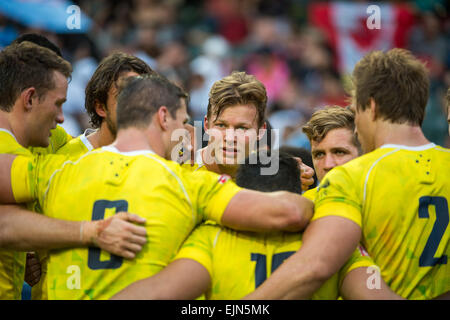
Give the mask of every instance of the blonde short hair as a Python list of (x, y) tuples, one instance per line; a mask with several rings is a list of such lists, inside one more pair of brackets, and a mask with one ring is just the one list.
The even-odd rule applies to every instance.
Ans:
[(213, 115), (217, 118), (226, 108), (242, 104), (253, 104), (256, 108), (258, 117), (257, 122), (259, 127), (263, 126), (265, 119), (265, 113), (267, 102), (267, 94), (264, 86), (255, 76), (240, 72), (235, 71), (230, 75), (225, 77), (215, 82), (212, 87), (209, 93), (209, 101), (207, 111), (207, 117), (209, 121)]
[(337, 106), (326, 106), (326, 107), (315, 112), (307, 123), (303, 126), (302, 130), (307, 136), (310, 141), (321, 142), (331, 130), (343, 128), (350, 130), (353, 135), (352, 143), (360, 150), (360, 144), (354, 132), (355, 131), (354, 114), (350, 109)]

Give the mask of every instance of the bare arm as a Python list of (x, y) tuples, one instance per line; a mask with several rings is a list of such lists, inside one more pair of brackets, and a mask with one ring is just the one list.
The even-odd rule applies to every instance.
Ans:
[(95, 221), (69, 221), (51, 218), (27, 210), (17, 205), (0, 205), (0, 247), (20, 251), (31, 251), (41, 249), (52, 249), (74, 247), (97, 246), (106, 251), (129, 259), (134, 258), (136, 253), (141, 250), (146, 241), (146, 228), (134, 225), (133, 223), (144, 223), (145, 220), (136, 215), (123, 212), (119, 213), (108, 219)]
[(435, 300), (450, 300), (450, 291), (447, 291), (447, 292), (432, 299)]
[(339, 270), (355, 249), (360, 240), (361, 230), (359, 226), (350, 220), (336, 216), (328, 216), (316, 220), (310, 223), (303, 235), (303, 242), (300, 250), (287, 259), (257, 290), (244, 298), (248, 299), (307, 299), (329, 278)]
[(314, 206), (313, 202), (297, 194), (283, 191), (267, 193), (244, 189), (238, 192), (232, 199), (228, 205), (222, 217), (221, 223), (226, 226), (236, 230), (257, 231), (273, 231), (277, 230), (290, 231), (300, 231), (305, 228), (312, 216)]
[(147, 300), (151, 299), (162, 300), (184, 300), (195, 299), (205, 292), (209, 287), (211, 283), (211, 279), (207, 270), (199, 263), (190, 259), (178, 259), (171, 263), (165, 268), (154, 276), (138, 281), (130, 285), (112, 297), (113, 300)]
[(15, 203), (15, 201), (12, 190), (11, 181), (11, 167), (16, 155), (8, 154), (0, 154), (0, 203)]
[[(393, 291), (390, 288), (385, 282), (377, 269), (370, 270), (366, 267), (360, 267), (349, 272), (345, 277), (340, 289), (341, 296), (345, 299), (350, 300), (399, 300), (404, 299), (399, 295), (398, 295)], [(374, 283), (370, 283), (370, 277), (380, 277), (375, 279)]]

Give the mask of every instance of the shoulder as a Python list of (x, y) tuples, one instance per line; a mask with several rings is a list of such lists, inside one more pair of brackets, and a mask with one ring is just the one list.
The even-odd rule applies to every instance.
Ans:
[(19, 144), (13, 134), (7, 130), (3, 129), (0, 129), (0, 153), (7, 153), (19, 155), (30, 156), (32, 151), (31, 150), (26, 148)]
[(307, 191), (302, 194), (302, 196), (312, 201), (314, 201), (315, 197), (317, 193), (317, 188), (319, 187), (315, 187), (315, 188), (307, 190)]

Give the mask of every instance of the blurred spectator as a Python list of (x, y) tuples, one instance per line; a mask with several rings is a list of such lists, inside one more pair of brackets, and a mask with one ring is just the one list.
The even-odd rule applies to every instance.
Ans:
[(438, 16), (433, 11), (427, 11), (420, 14), (419, 22), (414, 28), (411, 35), (409, 43), (409, 49), (418, 57), (426, 63), (430, 72), (430, 95), (422, 128), (427, 138), (440, 145), (444, 145), (446, 140), (447, 124), (445, 114), (445, 105), (442, 98), (445, 94), (447, 88), (444, 78), (446, 67), (446, 63), (449, 59), (450, 51), (449, 39), (444, 34), (443, 29), (443, 25)]
[[(449, 24), (449, 5), (443, 0), (432, 1), (418, 0), (411, 2), (388, 1), (377, 3), (381, 12), (381, 29), (367, 29), (367, 2), (290, 0), (129, 0), (73, 0), (92, 21), (90, 30), (81, 37), (39, 30), (60, 45), (64, 55), (73, 65), (74, 70), (68, 93), (68, 100), (64, 107), (68, 132), (83, 131), (88, 125), (84, 119), (84, 87), (98, 61), (112, 52), (119, 50), (138, 56), (153, 68), (190, 92), (189, 109), (193, 120), (202, 120), (206, 109), (209, 90), (213, 82), (236, 70), (242, 70), (254, 75), (265, 84), (269, 98), (266, 118), (271, 121), (274, 129), (279, 129), (279, 144), (308, 148), (309, 145), (300, 128), (316, 109), (328, 104), (346, 106), (348, 97), (344, 89), (354, 63), (368, 51), (378, 49), (384, 50), (395, 46), (408, 48), (427, 63), (430, 71), (430, 97), (423, 126), (426, 136), (433, 142), (450, 146), (450, 140), (447, 136), (443, 99), (445, 89), (450, 86)], [(8, 45), (13, 39), (28, 29), (18, 22), (2, 16), (0, 11), (0, 46)]]
[(220, 80), (231, 72), (229, 62), (227, 58), (230, 53), (230, 47), (226, 39), (220, 36), (211, 36), (203, 43), (202, 50), (202, 54), (191, 61), (190, 66), (192, 73), (192, 77), (190, 85), (190, 106), (191, 116), (194, 120), (198, 120), (202, 121), (207, 112), (208, 95), (211, 88), (215, 81)]

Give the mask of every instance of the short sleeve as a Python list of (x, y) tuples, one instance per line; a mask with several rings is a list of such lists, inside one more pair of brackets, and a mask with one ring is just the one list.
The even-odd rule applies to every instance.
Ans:
[(37, 199), (36, 185), (37, 165), (37, 157), (29, 156), (19, 156), (14, 159), (11, 169), (11, 184), (14, 197), (17, 203), (23, 203), (32, 201)]
[(208, 171), (202, 171), (190, 172), (188, 171), (184, 173), (188, 175), (188, 179), (191, 181), (190, 185), (194, 190), (198, 208), (204, 220), (211, 220), (220, 224), (221, 222), (222, 216), (227, 206), (231, 200), (242, 188), (238, 187), (231, 179), (228, 175), (221, 175)]
[(302, 194), (302, 196), (314, 202), (317, 192), (317, 188), (312, 188), (314, 189), (310, 189), (306, 191)]
[(26, 157), (24, 156), (19, 156), (15, 158), (11, 168), (11, 181), (13, 194), (16, 202), (21, 203), (33, 201), (41, 199), (47, 190), (50, 179), (57, 169), (61, 168), (68, 157), (61, 155), (34, 155)]
[(342, 167), (336, 167), (327, 174), (318, 188), (315, 200), (315, 212), (312, 221), (327, 216), (340, 216), (350, 220), (361, 226), (361, 214), (362, 206), (356, 184), (349, 173)]
[(207, 270), (212, 278), (213, 272), (212, 273), (213, 262), (213, 246), (214, 240), (217, 234), (221, 230), (218, 226), (203, 224), (195, 229), (184, 243), (178, 253), (174, 259), (175, 260), (184, 258), (193, 260), (201, 264)]
[(362, 245), (358, 245), (358, 246), (353, 253), (349, 259), (339, 271), (339, 287), (340, 287), (347, 274), (353, 270), (357, 268), (364, 267), (372, 267), (376, 266), (375, 262), (371, 258)]

